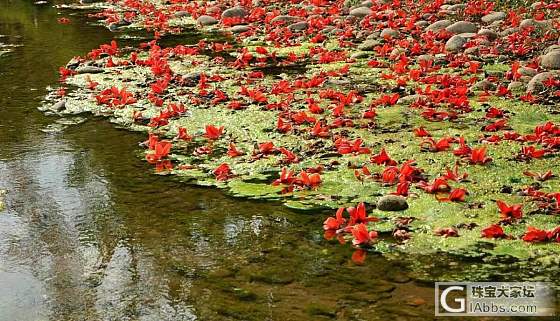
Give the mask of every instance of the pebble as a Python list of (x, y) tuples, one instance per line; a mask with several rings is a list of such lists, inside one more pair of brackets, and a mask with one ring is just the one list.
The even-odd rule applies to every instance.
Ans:
[(468, 21), (461, 21), (453, 23), (445, 28), (448, 31), (456, 34), (469, 33), (475, 33), (478, 31), (478, 27), (473, 23)]
[(297, 22), (289, 25), (288, 28), (294, 31), (302, 31), (307, 29), (308, 27), (308, 23), (305, 21), (300, 21), (302, 22)]
[(223, 10), (221, 17), (224, 18), (236, 18), (234, 17), (242, 18), (246, 17), (248, 13), (247, 12), (243, 7), (237, 6), (238, 7), (233, 7), (225, 10), (224, 12)]
[(357, 7), (359, 8), (352, 9), (349, 14), (352, 16), (360, 18), (362, 18), (368, 15), (372, 12), (370, 8), (366, 7)]
[(432, 31), (436, 32), (446, 28), (452, 24), (452, 22), (448, 20), (441, 20), (431, 24), (424, 29), (427, 31)]
[(550, 52), (545, 55), (544, 54), (541, 58), (540, 66), (544, 68), (550, 70), (555, 70), (560, 69), (560, 52), (559, 50), (555, 50)]
[(408, 204), (405, 197), (400, 196), (396, 195), (385, 195), (380, 198), (377, 203), (377, 209), (383, 211), (400, 211), (405, 210), (408, 208)]
[(497, 11), (499, 12), (493, 12), (486, 15), (481, 18), (481, 21), (487, 24), (494, 23), (492, 22), (504, 20), (507, 16), (505, 12)]
[(217, 24), (218, 22), (218, 20), (211, 16), (206, 15), (202, 15), (197, 18), (197, 23), (203, 26), (207, 26)]
[(452, 37), (446, 42), (445, 47), (446, 51), (451, 52), (458, 52), (462, 50), (464, 45), (467, 43), (467, 39), (461, 36), (457, 35), (456, 35)]
[(533, 77), (532, 78), (527, 85), (527, 91), (530, 92), (537, 92), (543, 90), (544, 88), (543, 82), (552, 77), (558, 77), (560, 73), (558, 72), (553, 71), (549, 72), (543, 72), (538, 74)]
[(380, 36), (383, 38), (389, 37), (394, 38), (399, 36), (399, 31), (390, 28), (386, 28), (382, 30)]

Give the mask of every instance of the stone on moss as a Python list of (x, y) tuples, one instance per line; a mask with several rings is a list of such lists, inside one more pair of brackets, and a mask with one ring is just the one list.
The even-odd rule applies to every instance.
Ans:
[(400, 211), (405, 210), (408, 208), (408, 204), (405, 197), (400, 196), (396, 195), (385, 195), (378, 200), (377, 205), (377, 209), (381, 210), (382, 211)]

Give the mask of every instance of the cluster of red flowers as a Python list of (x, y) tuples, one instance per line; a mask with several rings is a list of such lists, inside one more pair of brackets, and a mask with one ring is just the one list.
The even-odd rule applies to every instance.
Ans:
[[(173, 131), (173, 141), (193, 145), (204, 142), (193, 149), (192, 154), (201, 157), (221, 157), (219, 166), (209, 171), (219, 181), (226, 181), (239, 176), (233, 160), (243, 159), (249, 162), (280, 156), (277, 164), (283, 169), (271, 185), (282, 186), (282, 193), (321, 189), (323, 169), (332, 164), (320, 163), (304, 169), (299, 163), (318, 149), (338, 156), (364, 158), (365, 162), (350, 165), (358, 182), (371, 181), (394, 189), (393, 194), (405, 197), (414, 194), (410, 187), (433, 196), (440, 202), (466, 202), (469, 193), (464, 184), (469, 176), (466, 170), (492, 167), (493, 147), (504, 142), (517, 145), (512, 161), (529, 162), (557, 155), (560, 150), (560, 127), (552, 122), (545, 122), (526, 135), (514, 131), (510, 112), (488, 102), (492, 99), (517, 99), (529, 103), (560, 101), (560, 78), (552, 76), (542, 82), (542, 90), (515, 96), (506, 84), (523, 78), (522, 67), (539, 72), (544, 70), (531, 55), (556, 41), (560, 35), (557, 28), (537, 33), (534, 26), (518, 28), (523, 18), (531, 17), (538, 21), (548, 18), (558, 28), (558, 6), (552, 3), (528, 9), (510, 10), (499, 29), (517, 28), (507, 36), (495, 40), (484, 34), (470, 35), (462, 49), (477, 49), (477, 55), (445, 51), (445, 43), (454, 35), (449, 30), (428, 30), (416, 22), (433, 23), (440, 19), (441, 6), (447, 1), (370, 1), (368, 14), (360, 19), (350, 17), (343, 1), (313, 0), (301, 2), (302, 6), (293, 6), (294, 1), (261, 0), (258, 7), (252, 1), (202, 2), (175, 0), (160, 4), (137, 0), (114, 0), (121, 10), (108, 9), (93, 15), (112, 27), (140, 21), (146, 29), (154, 31), (156, 40), (143, 44), (126, 58), (114, 41), (91, 51), (86, 59), (103, 61), (106, 67), (139, 66), (150, 70), (147, 92), (128, 92), (126, 88), (97, 88), (99, 84), (90, 80), (88, 85), (99, 105), (122, 108), (142, 99), (157, 107), (157, 114), (146, 119), (139, 110), (130, 115), (135, 123), (149, 126), (151, 131)], [(407, 113), (419, 115), (424, 123), (457, 123), (467, 118), (468, 125), (476, 124), (479, 137), (450, 136), (446, 133), (435, 137), (424, 127), (412, 128), (421, 152), (451, 160), (444, 172), (431, 177), (410, 157), (400, 160), (391, 158), (384, 146), (375, 146), (363, 135), (354, 134), (360, 129), (376, 129), (378, 114), (393, 109), (395, 105), (407, 105)], [(195, 108), (223, 108), (229, 113), (245, 110), (250, 107), (269, 112), (275, 124), (274, 135), (289, 135), (306, 142), (301, 149), (291, 149), (269, 139), (251, 142), (255, 147), (237, 146), (239, 142), (232, 137), (233, 128), (202, 123), (205, 131), (188, 133), (186, 127), (165, 127)], [(223, 28), (247, 24), (246, 31), (236, 34), (238, 40), (260, 39), (269, 45), (235, 48), (229, 43), (203, 40), (196, 44), (162, 48), (157, 41), (162, 34), (180, 31), (170, 21), (187, 14), (195, 19), (209, 15)], [(367, 37), (385, 28), (395, 31), (391, 36), (380, 37), (373, 47), (366, 69), (377, 72), (380, 81), (379, 94), (370, 99), (365, 91), (331, 85), (342, 78), (350, 76), (358, 62), (352, 55), (354, 48)], [(355, 246), (372, 245), (378, 233), (368, 230), (365, 206), (362, 202), (355, 208), (348, 208), (349, 218), (343, 217), (344, 208), (324, 223), (329, 235), (352, 235)], [(171, 60), (208, 53), (212, 64), (233, 71), (227, 73), (205, 70), (194, 77), (173, 72)], [(499, 222), (483, 230), (483, 237), (509, 239), (501, 225), (518, 223), (522, 218), (521, 206), (497, 202), (502, 217)], [(169, 155), (172, 143), (150, 134), (146, 159), (160, 170), (173, 169)], [(560, 214), (560, 193), (547, 193), (532, 185), (522, 192), (546, 214)], [(267, 67), (303, 65), (331, 64), (313, 74), (269, 80), (263, 71)], [(457, 19), (474, 21), (493, 10), (494, 2), (486, 0), (468, 0), (465, 8), (456, 15)], [(484, 60), (476, 57), (494, 58), (506, 52), (511, 67), (503, 76), (486, 73)], [(531, 228), (522, 238), (528, 242), (558, 240), (558, 231), (542, 231)], [(441, 227), (434, 234), (447, 237), (460, 235), (454, 227)], [(233, 16), (224, 15), (224, 7), (241, 6), (244, 13)], [(315, 44), (307, 49), (286, 53), (286, 48), (298, 45), (303, 42)], [(527, 174), (541, 182), (551, 178), (552, 172)], [(74, 69), (60, 68), (61, 81), (74, 75)], [(221, 84), (232, 79), (239, 89), (233, 92)], [(296, 28), (287, 21), (305, 21), (305, 27)], [(480, 116), (476, 112), (475, 99), (484, 109)], [(186, 60), (194, 66), (202, 63), (196, 59)], [(482, 81), (481, 90), (474, 87)], [(411, 129), (403, 125), (403, 132)]]

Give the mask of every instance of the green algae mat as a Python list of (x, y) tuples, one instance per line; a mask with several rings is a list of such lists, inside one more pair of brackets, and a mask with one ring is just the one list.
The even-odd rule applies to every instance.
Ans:
[[(198, 28), (208, 38), (195, 45), (162, 46), (155, 40), (136, 47), (121, 48), (114, 42), (93, 50), (86, 56), (76, 58), (60, 69), (63, 86), (50, 93), (43, 110), (64, 116), (86, 113), (106, 117), (122, 129), (147, 132), (143, 155), (157, 174), (177, 176), (185, 182), (224, 189), (233, 196), (283, 202), (286, 206), (310, 214), (333, 215), (324, 222), (325, 237), (360, 248), (353, 258), (359, 263), (365, 250), (389, 253), (433, 254), (439, 252), (471, 257), (513, 257), (522, 261), (536, 258), (552, 266), (558, 262), (560, 198), (558, 154), (560, 150), (560, 80), (553, 61), (558, 48), (558, 8), (554, 5), (511, 11), (498, 23), (488, 22), (494, 4), (471, 1), (456, 11), (444, 3), (395, 8), (374, 0), (365, 6), (345, 7), (342, 2), (300, 2), (298, 11), (281, 2), (267, 13), (257, 7), (205, 10), (191, 4), (171, 6), (158, 3), (146, 10), (168, 18), (156, 20), (149, 14), (140, 14), (128, 1), (96, 15), (118, 30), (156, 29), (156, 36)], [(200, 28), (203, 15), (215, 19), (211, 27)], [(287, 20), (301, 25), (286, 27)], [(532, 24), (522, 18), (536, 17)]]

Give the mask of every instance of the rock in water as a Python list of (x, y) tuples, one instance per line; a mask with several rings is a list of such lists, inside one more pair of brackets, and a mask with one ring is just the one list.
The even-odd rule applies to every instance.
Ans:
[(405, 197), (400, 196), (396, 195), (385, 195), (378, 200), (377, 205), (377, 209), (381, 210), (382, 211), (400, 211), (405, 210), (408, 208), (408, 204)]
[(52, 105), (50, 109), (54, 111), (58, 112), (64, 109), (65, 109), (65, 100), (62, 100)]

